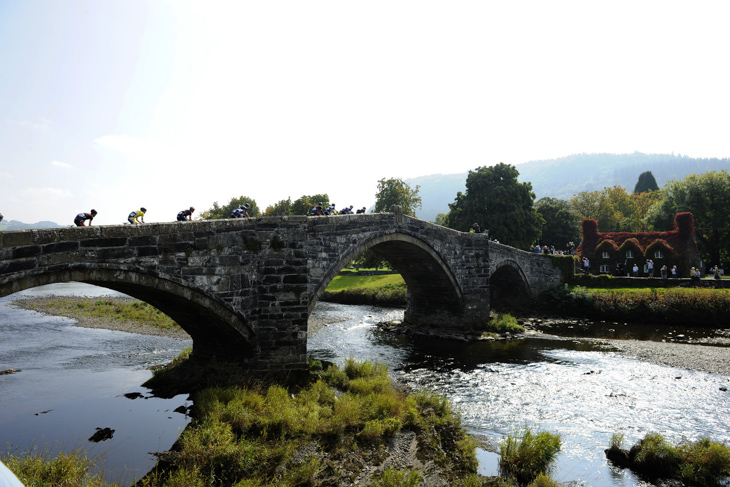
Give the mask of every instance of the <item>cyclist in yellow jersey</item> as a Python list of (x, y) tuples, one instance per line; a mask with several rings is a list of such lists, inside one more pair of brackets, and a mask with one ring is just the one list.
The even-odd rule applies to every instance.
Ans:
[(134, 211), (129, 214), (128, 219), (129, 223), (133, 224), (144, 223), (145, 223), (143, 218), (146, 212), (146, 208), (142, 207), (139, 211)]

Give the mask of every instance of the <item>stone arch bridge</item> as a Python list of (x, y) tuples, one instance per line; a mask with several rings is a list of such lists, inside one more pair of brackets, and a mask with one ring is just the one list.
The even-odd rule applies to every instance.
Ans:
[(214, 357), (260, 371), (298, 369), (306, 367), (307, 321), (314, 304), (341, 269), (368, 248), (381, 253), (403, 275), (409, 289), (405, 320), (413, 326), (471, 329), (483, 326), (490, 309), (490, 297), (499, 296), (500, 290), (533, 298), (540, 292), (563, 282), (556, 260), (488, 241), (486, 235), (460, 232), (405, 216), (395, 207), (394, 213), (316, 217), (296, 216), (129, 225), (81, 227), (0, 232), (0, 296), (51, 283), (77, 281), (106, 287), (146, 301), (174, 319), (193, 338), (193, 356), (202, 359)]

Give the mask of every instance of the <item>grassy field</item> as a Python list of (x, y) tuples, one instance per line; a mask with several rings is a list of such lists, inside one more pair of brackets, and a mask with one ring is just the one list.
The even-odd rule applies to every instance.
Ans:
[(330, 283), (327, 289), (328, 292), (336, 292), (355, 289), (375, 289), (389, 287), (405, 286), (405, 282), (400, 274), (393, 274), (373, 275), (369, 276), (357, 274), (353, 272), (343, 272), (334, 278)]

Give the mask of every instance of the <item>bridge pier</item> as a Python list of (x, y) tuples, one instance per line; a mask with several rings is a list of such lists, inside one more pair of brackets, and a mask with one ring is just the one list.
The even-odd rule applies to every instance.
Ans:
[(480, 328), (488, 318), (490, 306), (490, 277), (494, 271), (492, 253), (501, 264), (515, 266), (518, 276), (526, 276), (535, 257), (542, 281), (560, 282), (542, 256), (510, 257), (502, 247), (491, 244), (486, 235), (460, 232), (395, 213), (318, 217), (295, 216), (135, 225), (103, 226), (0, 232), (0, 296), (54, 282), (81, 281), (114, 289), (152, 304), (175, 320), (192, 337), (194, 357), (233, 362), (258, 371), (281, 371), (303, 369), (307, 366), (307, 323), (311, 310), (334, 276), (368, 248), (383, 255), (403, 277), (408, 287), (408, 303), (404, 318), (414, 326), (470, 330)]

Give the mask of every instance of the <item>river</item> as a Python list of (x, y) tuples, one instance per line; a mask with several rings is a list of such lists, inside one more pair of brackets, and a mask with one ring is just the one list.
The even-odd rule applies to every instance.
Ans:
[[(554, 476), (558, 481), (598, 487), (621, 486), (649, 486), (628, 471), (609, 466), (603, 453), (613, 433), (622, 433), (628, 446), (649, 432), (659, 432), (672, 441), (693, 440), (706, 436), (718, 441), (730, 441), (730, 396), (719, 388), (728, 385), (728, 376), (658, 365), (632, 359), (604, 344), (583, 336), (586, 330), (559, 329), (563, 337), (537, 337), (518, 340), (469, 343), (449, 340), (415, 339), (379, 330), (376, 323), (402, 317), (402, 310), (318, 303), (309, 323), (328, 323), (309, 337), (308, 350), (312, 358), (339, 362), (349, 357), (386, 362), (395, 376), (413, 388), (425, 388), (446, 396), (458, 409), (468, 430), (494, 444), (524, 426), (560, 434), (563, 444)], [(146, 368), (170, 360), (190, 341), (74, 327), (73, 321), (13, 308), (9, 302), (20, 297), (48, 295), (116, 295), (112, 291), (70, 282), (33, 289), (0, 300), (0, 369), (22, 369), (20, 373), (0, 376), (0, 446), (22, 451), (32, 446), (54, 450), (82, 447), (103, 459), (105, 477), (110, 481), (128, 485), (155, 465), (149, 452), (167, 450), (190, 420), (183, 411), (192, 404), (184, 394), (171, 399), (153, 398), (141, 384), (152, 374)], [(483, 449), (478, 450), (481, 474), (496, 475), (498, 455)], [(87, 441), (98, 426), (116, 429), (113, 438), (96, 444)], [(141, 393), (140, 399), (127, 398), (129, 393)]]

